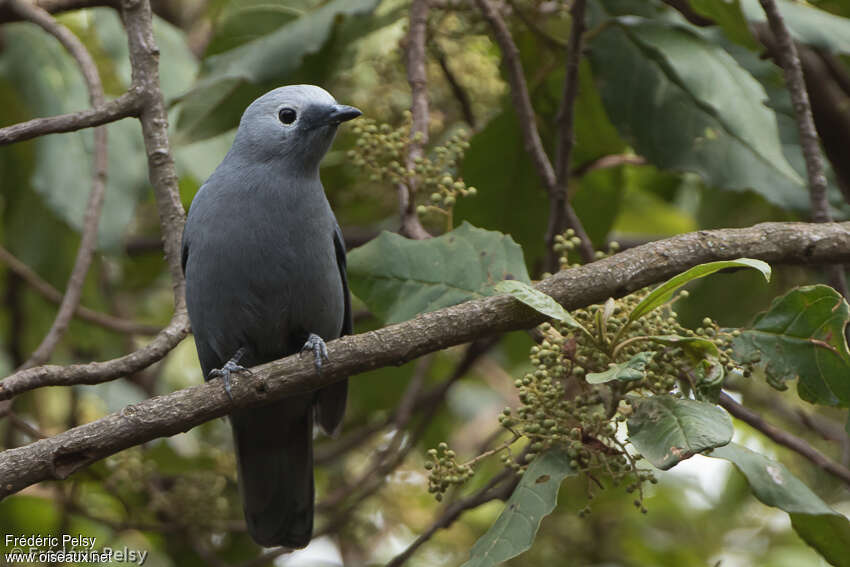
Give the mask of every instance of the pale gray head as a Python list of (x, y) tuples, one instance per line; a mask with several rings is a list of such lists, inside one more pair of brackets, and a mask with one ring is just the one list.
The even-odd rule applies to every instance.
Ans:
[(268, 92), (251, 103), (242, 116), (232, 151), (260, 162), (275, 162), (294, 174), (309, 175), (317, 173), (319, 164), (333, 141), (338, 125), (361, 115), (359, 110), (351, 106), (341, 105), (324, 89), (311, 85), (293, 85), (278, 88)]

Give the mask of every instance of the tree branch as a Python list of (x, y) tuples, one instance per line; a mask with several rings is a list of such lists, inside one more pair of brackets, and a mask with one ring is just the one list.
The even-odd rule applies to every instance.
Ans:
[[(218, 379), (129, 406), (120, 411), (46, 439), (0, 453), (0, 498), (9, 495), (39, 481), (62, 478), (106, 456), (156, 438), (173, 435), (240, 408), (266, 404), (270, 401), (321, 388), (341, 378), (376, 368), (404, 363), (427, 353), (512, 330), (527, 329), (544, 321), (546, 317), (509, 296), (501, 295), (471, 301), (421, 315), (409, 321), (361, 334), (328, 342), (330, 361), (324, 364), (321, 376), (316, 374), (311, 359), (295, 355), (254, 368), (252, 376), (234, 377), (231, 402)], [(587, 265), (562, 271), (540, 282), (536, 288), (550, 295), (569, 310), (621, 296), (655, 282), (661, 281), (700, 263), (748, 256), (776, 263), (813, 264), (850, 261), (850, 222), (838, 223), (767, 223), (748, 228), (698, 231), (643, 245)], [(0, 383), (0, 395), (7, 398), (14, 393), (16, 385), (8, 378)]]
[(812, 447), (804, 440), (768, 423), (759, 415), (738, 403), (725, 393), (721, 393), (718, 401), (719, 405), (726, 409), (730, 414), (753, 427), (777, 443), (788, 448), (804, 457), (826, 472), (831, 474), (850, 487), (850, 470), (840, 464), (833, 461)]
[(188, 335), (190, 328), (188, 316), (184, 310), (175, 314), (169, 324), (156, 335), (151, 342), (140, 349), (121, 357), (107, 361), (65, 366), (53, 365), (44, 365), (18, 371), (0, 381), (0, 400), (7, 400), (23, 392), (46, 386), (68, 386), (80, 384), (98, 384), (131, 374), (147, 367), (162, 359), (184, 338)]
[(467, 497), (448, 504), (441, 515), (434, 521), (428, 529), (424, 532), (402, 552), (387, 563), (385, 567), (400, 567), (412, 556), (419, 547), (425, 543), (438, 531), (449, 527), (466, 511), (477, 507), (496, 499), (505, 499), (510, 496), (517, 484), (519, 479), (512, 471), (506, 469), (492, 478), (483, 488)]
[(168, 136), (168, 118), (162, 93), (159, 87), (159, 72), (158, 67), (159, 51), (153, 35), (151, 10), (149, 0), (122, 0), (122, 17), (127, 34), (133, 84), (138, 91), (142, 100), (140, 119), (147, 157), (149, 176), (155, 194), (162, 232), (163, 246), (171, 277), (175, 302), (175, 319), (183, 319), (185, 312), (185, 283), (182, 271), (181, 256), (181, 245), (185, 214), (179, 195), (178, 180), (170, 148)]
[[(51, 14), (94, 7), (106, 6), (118, 8), (118, 0), (36, 0), (32, 5)], [(22, 17), (20, 13), (13, 9), (6, 3), (0, 3), (0, 23), (6, 23), (23, 20), (27, 18)]]
[[(549, 196), (550, 208), (549, 228), (547, 232), (547, 258), (555, 235), (562, 231), (565, 225), (571, 226), (582, 241), (580, 250), (586, 262), (593, 261), (593, 249), (580, 221), (567, 201), (564, 188), (559, 182), (557, 174), (544, 149), (536, 123), (536, 119), (518, 49), (505, 22), (489, 0), (475, 0), (484, 18), (492, 28), (494, 37), (500, 48), (507, 71), (507, 79), (510, 86), (511, 96), (522, 134), (524, 147), (540, 177)], [(578, 31), (574, 19), (573, 32)], [(573, 56), (577, 57), (581, 54), (577, 51)], [(582, 26), (578, 26), (579, 37)]]
[[(20, 369), (32, 368), (47, 361), (66, 331), (81, 298), (82, 288), (92, 260), (97, 238), (98, 226), (104, 199), (108, 164), (107, 155), (107, 132), (105, 126), (98, 126), (94, 130), (93, 182), (86, 207), (80, 244), (65, 293), (54, 321), (43, 340)], [(69, 30), (57, 22), (48, 12), (23, 0), (6, 0), (13, 12), (34, 23), (58, 40), (72, 56), (79, 66), (87, 87), (92, 107), (102, 106), (104, 102), (103, 88), (96, 64), (82, 42)]]
[[(802, 151), (806, 166), (812, 213), (811, 217), (814, 222), (832, 222), (827, 195), (827, 183), (823, 158), (809, 100), (799, 56), (794, 41), (774, 0), (759, 0), (767, 17), (768, 23), (777, 43), (777, 56), (785, 75), (786, 82), (791, 98), (795, 114)], [(827, 271), (832, 284), (844, 297), (848, 297), (848, 290), (843, 266), (833, 266)]]
[(117, 98), (98, 105), (92, 108), (73, 113), (49, 117), (37, 118), (17, 124), (0, 128), (0, 145), (4, 145), (23, 141), (47, 134), (70, 132), (101, 125), (116, 121), (131, 116), (138, 116), (141, 109), (141, 100), (137, 92), (132, 89)]
[(591, 242), (569, 201), (570, 162), (574, 145), (574, 107), (579, 85), (579, 66), (582, 54), (582, 36), (585, 30), (585, 0), (575, 0), (570, 10), (572, 19), (571, 30), (566, 55), (564, 88), (559, 112), (555, 170), (557, 185), (555, 189), (550, 195), (550, 216), (546, 236), (547, 256), (547, 270), (553, 272), (558, 270), (557, 259), (558, 255), (553, 248), (556, 236), (564, 231), (567, 226), (573, 229), (580, 241), (578, 250), (584, 262), (588, 263), (594, 261), (594, 250)]
[[(79, 305), (74, 314), (80, 319), (120, 333), (146, 335), (155, 335), (161, 330), (157, 326), (129, 321)], [(59, 291), (43, 279), (29, 267), (0, 245), (0, 260), (7, 265), (11, 272), (16, 274), (41, 296), (54, 303), (61, 303), (62, 295)]]
[[(428, 140), (429, 111), (427, 93), (427, 78), (425, 62), (425, 51), (428, 13), (428, 0), (413, 0), (410, 9), (406, 54), (407, 79), (411, 90), (411, 105), (412, 121), (406, 166), (409, 173), (413, 169), (417, 159), (422, 157), (424, 148)], [(401, 220), (401, 233), (409, 238), (422, 239), (432, 236), (422, 226), (416, 211), (414, 195), (416, 191), (413, 175), (408, 175), (408, 183), (399, 183), (397, 187)]]

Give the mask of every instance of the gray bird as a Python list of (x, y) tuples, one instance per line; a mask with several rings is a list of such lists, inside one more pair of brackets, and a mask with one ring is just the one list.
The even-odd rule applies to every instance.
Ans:
[[(309, 84), (276, 88), (253, 102), (243, 113), (232, 148), (192, 201), (183, 236), (182, 255), (188, 309), (204, 379), (221, 376), (230, 395), (230, 373), (306, 350), (312, 350), (318, 371), (327, 355), (325, 341), (353, 332), (343, 239), (319, 177), (319, 163), (332, 143), (339, 124), (362, 114), (357, 108), (338, 104), (327, 91)], [(344, 414), (347, 392), (347, 379), (310, 393), (286, 398), (263, 407), (233, 410), (231, 416), (245, 516), (249, 532), (257, 543), (266, 546), (305, 547), (312, 536), (314, 497), (312, 438), (314, 419), (327, 434), (337, 431)]]

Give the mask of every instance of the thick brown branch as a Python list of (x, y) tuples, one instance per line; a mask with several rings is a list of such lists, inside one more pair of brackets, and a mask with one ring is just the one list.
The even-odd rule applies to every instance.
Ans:
[(73, 113), (49, 117), (37, 118), (17, 124), (0, 128), (0, 145), (8, 144), (22, 141), (48, 134), (70, 132), (101, 125), (139, 114), (141, 106), (141, 100), (137, 93), (132, 89), (119, 97), (92, 108)]
[[(345, 337), (328, 343), (330, 361), (326, 363), (318, 377), (309, 358), (296, 355), (254, 368), (253, 375), (234, 378), (231, 402), (218, 380), (146, 400), (105, 417), (44, 440), (0, 453), (0, 498), (12, 494), (36, 482), (67, 477), (71, 473), (109, 455), (156, 438), (173, 435), (230, 412), (235, 407), (248, 407), (319, 388), (342, 378), (376, 368), (403, 363), (427, 353), (512, 330), (527, 329), (544, 321), (546, 317), (508, 296), (494, 296), (419, 315), (410, 321), (358, 335)], [(536, 286), (570, 310), (623, 295), (676, 274), (700, 263), (748, 256), (776, 263), (814, 264), (850, 261), (850, 222), (840, 223), (767, 223), (748, 228), (694, 232), (643, 245), (590, 264), (559, 272)], [(0, 394), (14, 385), (2, 381)]]
[[(105, 126), (97, 126), (94, 131), (94, 157), (92, 186), (85, 211), (81, 240), (66, 290), (54, 322), (37, 348), (20, 369), (26, 369), (46, 362), (63, 336), (79, 304), (83, 285), (91, 263), (97, 239), (98, 225), (105, 195), (107, 168), (107, 134)], [(59, 41), (77, 62), (86, 83), (92, 107), (96, 108), (104, 104), (103, 88), (97, 68), (91, 55), (79, 39), (69, 30), (57, 22), (48, 12), (23, 0), (7, 0), (7, 4), (15, 13), (39, 26)]]
[(838, 463), (833, 461), (812, 447), (804, 440), (766, 422), (761, 416), (738, 403), (725, 393), (721, 393), (718, 403), (727, 410), (730, 414), (753, 427), (777, 443), (790, 449), (804, 457), (823, 470), (831, 474), (850, 486), (850, 470)]
[[(74, 314), (80, 319), (120, 333), (147, 335), (155, 335), (160, 331), (160, 327), (129, 321), (79, 305)], [(11, 271), (17, 275), (35, 291), (47, 300), (59, 304), (62, 300), (62, 294), (55, 288), (36, 274), (32, 269), (6, 250), (0, 245), (0, 261), (6, 264)]]
[[(412, 170), (417, 159), (422, 157), (424, 148), (428, 140), (429, 111), (427, 93), (427, 80), (425, 60), (426, 56), (425, 50), (427, 29), (428, 7), (428, 0), (413, 0), (410, 10), (406, 52), (407, 79), (411, 90), (411, 107), (412, 121), (406, 166), (408, 171)], [(415, 197), (416, 187), (413, 175), (408, 175), (408, 183), (399, 183), (397, 187), (401, 220), (401, 234), (416, 239), (430, 238), (430, 234), (422, 226), (415, 208)]]

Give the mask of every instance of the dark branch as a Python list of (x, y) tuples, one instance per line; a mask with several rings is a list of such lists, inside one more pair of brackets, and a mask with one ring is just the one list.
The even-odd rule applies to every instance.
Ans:
[(412, 556), (419, 547), (425, 543), (438, 531), (449, 527), (465, 512), (496, 499), (505, 499), (512, 493), (518, 482), (518, 478), (511, 470), (504, 470), (493, 478), (480, 490), (465, 498), (456, 501), (446, 506), (444, 512), (433, 522), (431, 526), (402, 552), (387, 563), (386, 567), (400, 567)]
[[(318, 377), (309, 358), (296, 355), (254, 368), (252, 376), (234, 378), (232, 403), (218, 380), (150, 399), (55, 436), (0, 453), (0, 496), (4, 497), (42, 480), (60, 479), (100, 459), (124, 449), (160, 437), (169, 436), (231, 412), (234, 407), (249, 407), (320, 388), (344, 377), (381, 367), (400, 364), (434, 351), (513, 330), (527, 329), (544, 321), (546, 317), (508, 296), (494, 296), (423, 314), (407, 322), (329, 342), (330, 359)], [(767, 223), (748, 228), (701, 231), (646, 244), (579, 268), (564, 270), (540, 282), (537, 287), (571, 310), (622, 295), (672, 276), (700, 263), (748, 256), (776, 263), (814, 264), (850, 261), (850, 222), (840, 223)], [(7, 398), (14, 394), (16, 386), (7, 379), (0, 383), (0, 394)]]
[(594, 260), (592, 246), (578, 218), (572, 210), (567, 201), (564, 187), (559, 183), (557, 174), (544, 149), (536, 123), (536, 119), (518, 49), (504, 20), (489, 0), (475, 0), (484, 18), (492, 28), (494, 37), (499, 46), (506, 69), (513, 103), (523, 137), (524, 148), (531, 158), (533, 164), (549, 196), (550, 206), (550, 219), (547, 234), (547, 249), (551, 248), (549, 237), (554, 241), (554, 236), (563, 230), (563, 226), (570, 225), (582, 241), (580, 249), (586, 262)]
[(826, 472), (831, 474), (850, 487), (850, 470), (842, 465), (831, 460), (811, 446), (804, 440), (768, 423), (759, 415), (738, 403), (725, 393), (721, 393), (718, 403), (727, 410), (730, 414), (753, 427), (777, 443), (790, 449), (804, 457)]
[[(769, 26), (776, 39), (778, 59), (783, 70), (795, 113), (801, 147), (806, 166), (812, 213), (811, 217), (814, 222), (831, 222), (827, 193), (827, 183), (823, 157), (821, 153), (819, 138), (815, 126), (811, 106), (798, 53), (794, 42), (775, 1), (771, 0), (758, 0), (766, 14)], [(834, 266), (827, 270), (831, 283), (843, 296), (848, 297), (848, 290), (843, 266)]]

